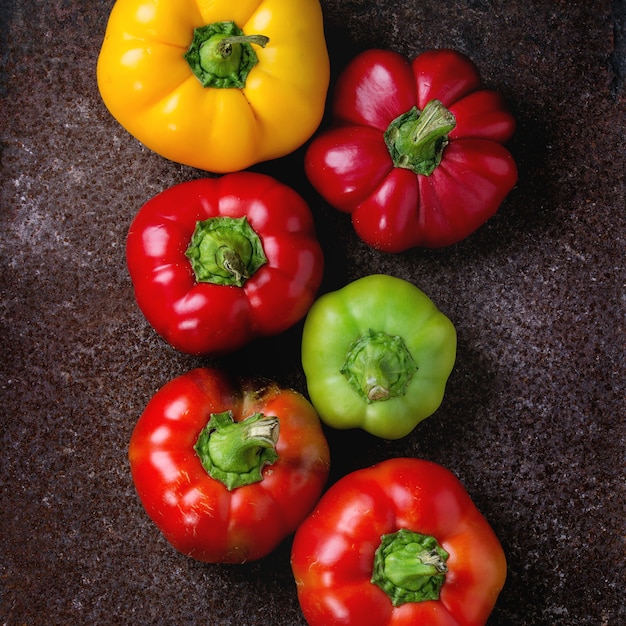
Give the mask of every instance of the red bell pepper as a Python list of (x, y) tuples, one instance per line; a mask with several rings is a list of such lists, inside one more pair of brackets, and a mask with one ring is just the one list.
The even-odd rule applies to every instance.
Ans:
[(292, 547), (292, 567), (302, 610), (309, 626), (477, 626), (485, 623), (504, 584), (506, 573), (506, 560), (498, 539), (457, 478), (441, 465), (419, 459), (395, 458), (349, 474), (338, 481), (324, 494), (311, 514), (297, 530)]
[(311, 183), (331, 206), (351, 214), (355, 231), (368, 245), (386, 252), (399, 252), (416, 246), (441, 247), (456, 243), (470, 235), (494, 214), (517, 181), (517, 169), (512, 156), (501, 144), (509, 140), (515, 130), (515, 122), (499, 93), (482, 88), (478, 69), (466, 56), (451, 50), (432, 50), (418, 56), (411, 62), (393, 51), (369, 50), (357, 56), (340, 75), (333, 95), (332, 106), (333, 126), (313, 140), (305, 156), (305, 169)]
[(170, 381), (153, 396), (137, 423), (130, 440), (129, 457), (134, 484), (148, 515), (177, 550), (199, 561), (229, 563), (241, 563), (264, 557), (296, 528), (317, 502), (328, 477), (330, 461), (329, 449), (317, 415), (310, 403), (300, 394), (267, 381), (233, 380), (220, 370), (199, 368)]
[(255, 338), (275, 335), (289, 328), (302, 318), (311, 306), (321, 282), (323, 271), (323, 254), (316, 237), (311, 212), (302, 197), (289, 187), (268, 176), (250, 172), (238, 172), (215, 178), (205, 178), (182, 183), (162, 192), (147, 202), (139, 211), (132, 223), (127, 237), (127, 264), (134, 286), (137, 303), (149, 322), (163, 338), (179, 351), (196, 355), (218, 355), (238, 349)]

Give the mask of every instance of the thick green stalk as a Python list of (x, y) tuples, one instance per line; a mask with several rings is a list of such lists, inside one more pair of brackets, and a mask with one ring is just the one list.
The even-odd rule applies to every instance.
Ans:
[(349, 348), (341, 372), (350, 384), (367, 403), (384, 400), (403, 395), (413, 375), (417, 371), (417, 367), (403, 339), (398, 336), (392, 336), (384, 332), (369, 329), (354, 341)]
[(230, 490), (263, 480), (262, 471), (266, 465), (274, 463), (278, 457), (276, 446), (279, 436), (279, 418), (256, 413), (239, 422), (234, 421), (232, 414), (228, 411), (223, 413), (213, 414), (204, 429), (200, 432), (194, 448), (204, 468), (211, 477), (221, 482)]
[(445, 147), (448, 143), (448, 135), (456, 125), (456, 120), (453, 114), (438, 100), (430, 100), (421, 112), (414, 107), (391, 122), (384, 135), (385, 141), (395, 167), (409, 169), (418, 174), (429, 176), (441, 162)]
[(192, 72), (199, 80), (203, 87), (222, 88), (241, 88), (245, 87), (247, 77), (252, 68), (258, 63), (258, 58), (251, 44), (265, 47), (270, 39), (263, 35), (246, 35), (233, 21), (212, 23), (195, 29), (192, 42), (184, 57), (188, 63)]
[(267, 261), (260, 238), (250, 225), (246, 218), (214, 217), (197, 223), (186, 253), (198, 282), (208, 282), (220, 285), (242, 286)]
[(440, 590), (444, 583), (447, 570), (446, 561), (449, 555), (432, 536), (421, 534), (404, 528), (393, 533), (381, 536), (381, 543), (376, 551), (371, 582), (377, 585), (388, 595), (395, 607), (410, 602), (419, 602), (439, 599)]

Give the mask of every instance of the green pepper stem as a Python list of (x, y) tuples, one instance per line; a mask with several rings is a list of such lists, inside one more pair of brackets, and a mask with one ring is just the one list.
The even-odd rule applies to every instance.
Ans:
[(369, 329), (354, 341), (349, 347), (345, 361), (340, 371), (356, 392), (368, 403), (376, 402), (403, 395), (413, 375), (417, 371), (417, 367), (403, 339), (398, 336), (392, 336), (386, 333)]
[(220, 40), (217, 45), (217, 49), (224, 59), (232, 54), (233, 45), (238, 44), (243, 44), (245, 43), (254, 44), (264, 48), (269, 41), (269, 37), (262, 35), (251, 35), (247, 36), (234, 36), (226, 37)]
[(184, 57), (193, 73), (204, 87), (221, 88), (244, 88), (249, 73), (258, 62), (258, 58), (251, 44), (264, 47), (268, 44), (269, 38), (260, 34), (246, 35), (233, 21), (212, 23), (195, 29), (192, 41)]
[(418, 174), (429, 176), (441, 162), (445, 147), (448, 143), (448, 135), (456, 125), (456, 120), (452, 112), (447, 109), (440, 101), (435, 99), (428, 102), (421, 112), (415, 107), (401, 115), (391, 122), (384, 134), (386, 144), (395, 166), (401, 168), (409, 169)]
[(381, 537), (381, 542), (375, 554), (371, 583), (378, 585), (388, 596), (395, 607), (409, 602), (418, 602), (430, 600), (437, 600), (447, 572), (446, 561), (449, 555), (432, 536), (420, 534), (404, 528), (395, 532)]
[(242, 287), (249, 278), (267, 261), (260, 238), (244, 216), (240, 218), (216, 217), (198, 222), (186, 251), (186, 255), (190, 262), (197, 282), (206, 282), (216, 284)]
[(194, 448), (204, 468), (211, 477), (221, 482), (230, 490), (262, 480), (262, 468), (276, 461), (278, 455), (275, 448), (279, 437), (279, 418), (256, 413), (239, 422), (235, 422), (232, 413), (228, 412), (213, 414), (204, 429), (200, 432)]
[(215, 257), (219, 265), (232, 275), (235, 284), (243, 284), (249, 277), (247, 270), (239, 254), (226, 246), (221, 246), (217, 249)]

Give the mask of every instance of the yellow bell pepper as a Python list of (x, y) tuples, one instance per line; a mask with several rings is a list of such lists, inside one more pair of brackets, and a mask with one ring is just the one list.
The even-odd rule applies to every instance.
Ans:
[(324, 35), (322, 11), (318, 0), (117, 0), (111, 13), (97, 64), (98, 86), (105, 105), (122, 126), (151, 150), (173, 161), (212, 172), (223, 173), (244, 169), (256, 163), (281, 157), (297, 149), (311, 137), (322, 119), (329, 82), (329, 59)]

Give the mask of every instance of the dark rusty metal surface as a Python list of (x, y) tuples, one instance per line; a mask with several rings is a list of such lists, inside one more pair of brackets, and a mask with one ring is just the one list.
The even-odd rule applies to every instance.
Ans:
[[(502, 541), (509, 563), (508, 580), (489, 623), (494, 625), (613, 626), (624, 622), (624, 388), (625, 119), (624, 2), (470, 1), (323, 0), (334, 76), (354, 53), (368, 47), (387, 47), (411, 56), (431, 47), (455, 47), (475, 60), (487, 85), (504, 93), (519, 123), (511, 148), (520, 168), (520, 182), (494, 218), (467, 240), (448, 249), (387, 255), (370, 250), (356, 238), (347, 216), (328, 208), (310, 188), (302, 172), (302, 151), (258, 168), (297, 188), (311, 204), (328, 261), (322, 290), (331, 290), (368, 273), (383, 272), (406, 278), (424, 290), (453, 321), (459, 334), (458, 358), (442, 408), (402, 441), (386, 442), (359, 434), (328, 432), (333, 458), (332, 481), (349, 471), (392, 456), (419, 456), (444, 464), (460, 478)], [(151, 331), (135, 304), (123, 254), (128, 223), (143, 202), (168, 186), (203, 174), (167, 161), (143, 148), (112, 119), (99, 98), (95, 78), (96, 60), (112, 1), (1, 0), (0, 35), (0, 334), (2, 361), (0, 373), (0, 623), (10, 626), (49, 624), (207, 624), (221, 626), (304, 626), (289, 565), (289, 539), (264, 561), (241, 566), (204, 565), (175, 553), (147, 518), (134, 492), (126, 456), (130, 433), (147, 400), (168, 379), (206, 361), (174, 353)], [(217, 363), (244, 374), (263, 375), (305, 392), (299, 358), (300, 324), (280, 337), (259, 342)]]

